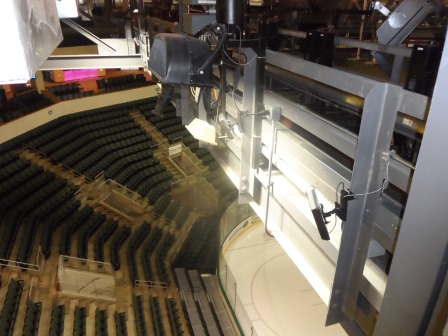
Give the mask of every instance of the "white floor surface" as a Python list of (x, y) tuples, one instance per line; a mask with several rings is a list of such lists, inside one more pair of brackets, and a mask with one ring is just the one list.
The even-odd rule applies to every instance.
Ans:
[(276, 241), (265, 234), (264, 225), (260, 223), (248, 227), (240, 232), (223, 251), (228, 267), (235, 278), (237, 285), (237, 292), (256, 332), (260, 336), (280, 335), (278, 336), (317, 335), (321, 336), (330, 335), (347, 335), (340, 325), (324, 327), (327, 310), (327, 307), (281, 247)]

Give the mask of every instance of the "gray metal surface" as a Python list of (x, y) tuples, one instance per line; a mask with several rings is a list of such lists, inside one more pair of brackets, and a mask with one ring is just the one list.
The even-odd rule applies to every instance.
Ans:
[(98, 37), (86, 29), (70, 19), (61, 19), (62, 22), (82, 35), (99, 46), (105, 50), (110, 53), (114, 53), (117, 51), (116, 50), (104, 42)]
[(186, 275), (186, 270), (182, 268), (175, 268), (174, 270), (178, 285), (179, 285), (179, 291), (182, 299), (186, 307), (189, 322), (190, 322), (193, 333), (196, 336), (201, 336), (206, 335), (204, 330), (202, 324), (200, 317), (195, 304), (195, 300), (193, 296), (191, 288)]
[(215, 313), (218, 319), (219, 324), (224, 336), (235, 336), (236, 334), (234, 331), (233, 327), (226, 309), (216, 286), (215, 284), (216, 276), (206, 276), (208, 277), (203, 277), (203, 281), (208, 295), (210, 299), (211, 303), (214, 308)]
[(305, 39), (307, 35), (306, 32), (302, 31), (291, 30), (282, 28), (278, 28), (277, 31), (278, 34), (288, 36), (300, 38)]
[(398, 56), (411, 57), (412, 49), (400, 46), (393, 46), (380, 44), (368, 41), (361, 41), (353, 39), (346, 38), (340, 37), (335, 37), (335, 45), (339, 45), (350, 46), (367, 50), (381, 52)]
[(217, 326), (206, 295), (199, 276), (198, 272), (195, 270), (187, 270), (189, 276), (194, 293), (200, 307), (200, 310), (206, 325), (208, 333), (212, 336), (217, 335), (215, 336), (220, 336), (219, 330)]
[(39, 68), (39, 70), (52, 70), (85, 69), (98, 68), (102, 69), (109, 68), (138, 68), (143, 66), (142, 60), (140, 55), (122, 55), (118, 56), (112, 55), (108, 56), (92, 55), (74, 55), (69, 56), (50, 56)]
[(263, 92), (260, 90), (262, 82), (264, 85), (264, 77), (260, 78), (264, 72), (264, 58), (259, 58), (254, 50), (247, 48), (244, 53), (248, 61), (244, 68), (244, 78), (243, 111), (239, 111), (240, 119), (240, 127), (242, 132), (241, 149), (241, 157), (246, 159), (241, 160), (239, 198), (240, 202), (247, 202), (252, 201), (255, 191), (255, 182), (254, 173), (256, 168), (258, 168), (261, 146), (261, 125), (262, 118), (260, 105), (263, 101)]
[[(294, 103), (271, 92), (265, 90), (264, 99), (265, 103), (271, 106), (282, 106), (282, 115), (329, 144), (351, 158), (355, 158), (355, 152), (357, 144), (357, 137), (354, 133), (350, 132), (335, 124), (313, 113), (305, 107)], [(397, 161), (397, 158), (392, 158), (389, 169), (390, 181), (399, 188), (405, 191), (409, 190), (408, 189), (410, 177), (413, 169), (401, 161)]]
[(344, 226), (330, 301), (326, 324), (329, 325), (337, 323), (347, 318), (351, 321), (354, 317), (364, 268), (372, 235), (372, 230), (379, 202), (380, 194), (379, 190), (383, 183), (383, 179), (387, 177), (388, 160), (384, 159), (389, 150), (401, 92), (401, 88), (388, 84), (377, 84), (366, 97), (353, 170), (351, 185), (351, 191), (357, 195), (356, 199), (348, 202), (348, 209), (347, 220)]
[(402, 2), (396, 9), (380, 27), (376, 32), (378, 40), (381, 44), (398, 45), (421, 23), (426, 16), (437, 8), (436, 2), (440, 2), (437, 0), (407, 0)]
[(446, 111), (446, 88), (448, 84), (448, 50), (445, 46), (433, 95), (432, 102), (410, 191), (390, 271), (385, 294), (374, 335), (425, 335), (446, 275), (448, 255), (447, 249), (448, 237), (448, 230), (446, 210), (448, 195), (447, 172), (448, 158), (446, 154), (448, 115)]
[[(266, 50), (266, 63), (274, 65), (325, 84), (358, 96), (365, 98), (372, 88), (380, 82), (360, 76), (335, 69), (322, 66), (287, 54)], [(426, 96), (407, 91), (401, 98), (398, 110), (399, 111), (418, 119), (424, 119), (428, 101)]]

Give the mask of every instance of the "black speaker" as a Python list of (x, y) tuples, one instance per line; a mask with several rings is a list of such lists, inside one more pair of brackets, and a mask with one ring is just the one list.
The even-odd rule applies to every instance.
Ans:
[(405, 87), (408, 90), (419, 93), (424, 95), (431, 96), (434, 86), (440, 62), (442, 50), (442, 47), (438, 45), (414, 45), (410, 62), (410, 66)]
[(209, 45), (204, 41), (186, 35), (166, 33), (162, 33), (155, 36), (150, 52), (149, 68), (152, 74), (160, 80), (162, 84), (188, 86), (213, 86), (212, 66), (211, 62), (205, 68), (200, 69), (211, 54)]

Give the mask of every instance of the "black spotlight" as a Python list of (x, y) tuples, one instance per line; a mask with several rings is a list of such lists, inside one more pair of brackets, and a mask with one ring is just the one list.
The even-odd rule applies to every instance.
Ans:
[(213, 86), (212, 66), (212, 62), (206, 62), (211, 54), (209, 45), (204, 41), (186, 35), (167, 33), (160, 33), (154, 39), (150, 54), (149, 67), (152, 73), (160, 80), (162, 84), (186, 86)]

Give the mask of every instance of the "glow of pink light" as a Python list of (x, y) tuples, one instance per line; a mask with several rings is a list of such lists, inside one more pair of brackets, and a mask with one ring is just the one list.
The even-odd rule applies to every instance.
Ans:
[(76, 80), (86, 78), (97, 77), (98, 75), (98, 69), (82, 69), (78, 70), (65, 70), (64, 73), (64, 80), (67, 81)]

